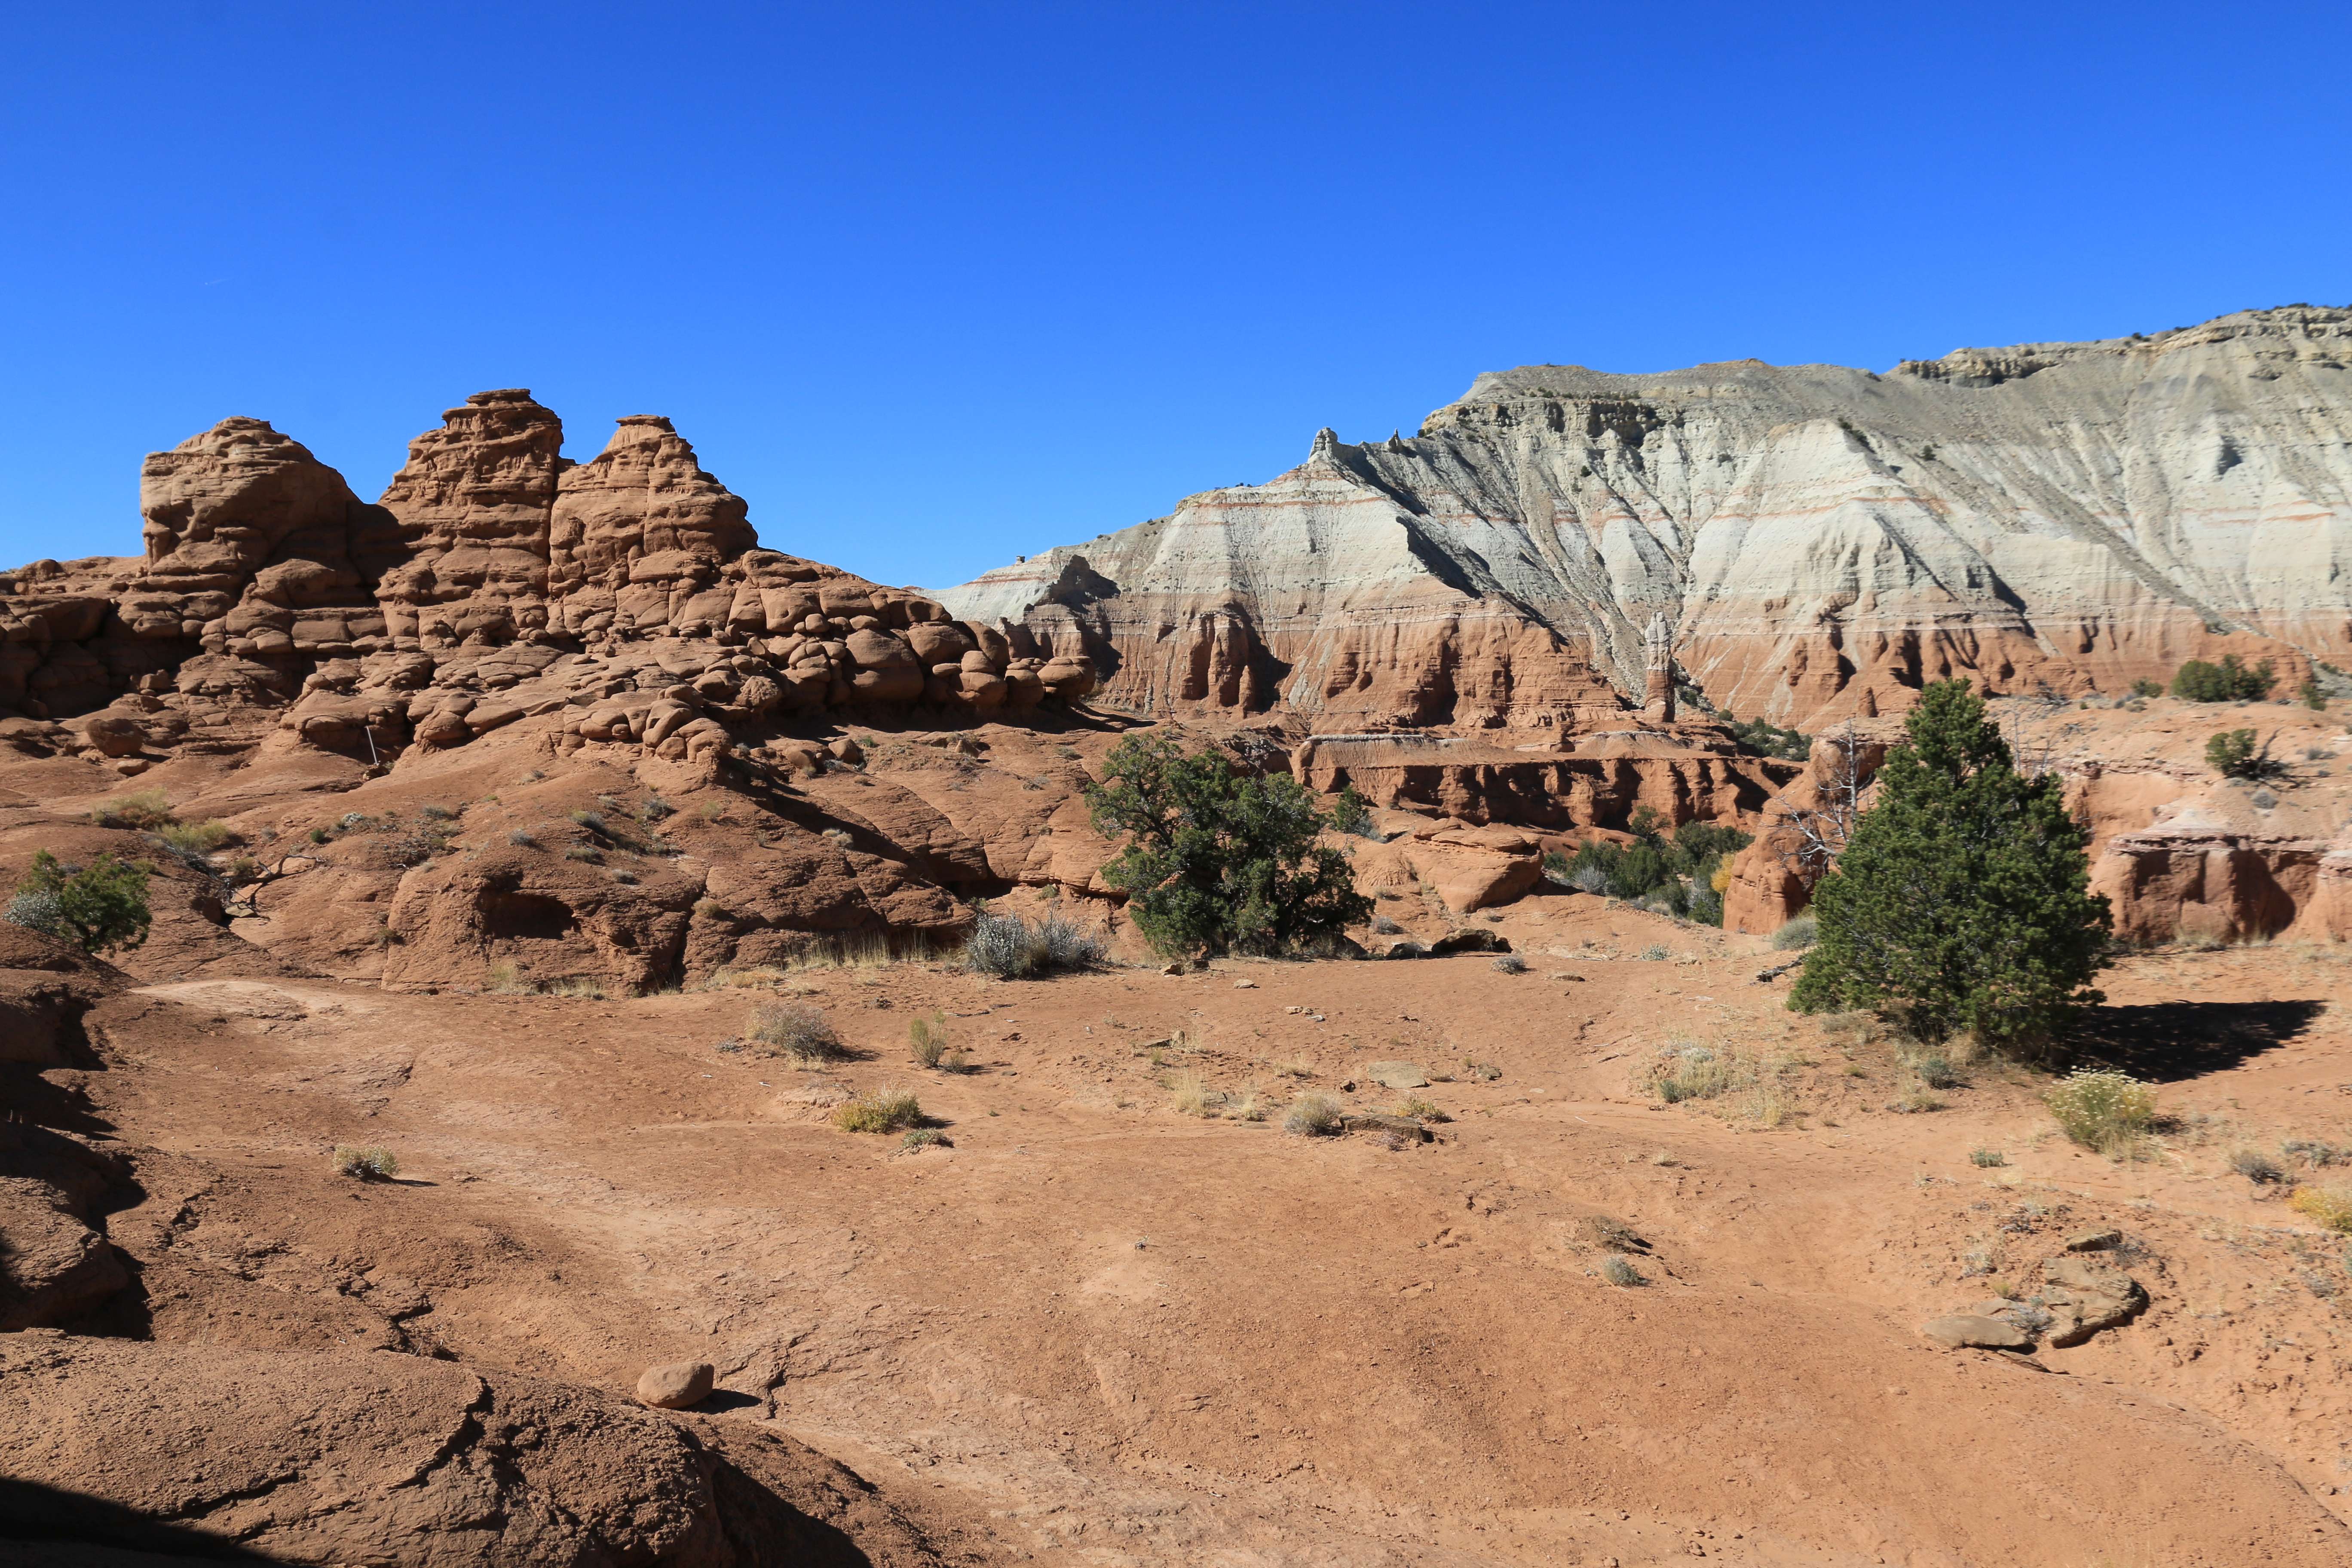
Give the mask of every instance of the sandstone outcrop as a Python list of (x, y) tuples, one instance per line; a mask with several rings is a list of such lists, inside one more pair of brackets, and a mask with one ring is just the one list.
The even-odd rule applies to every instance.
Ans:
[(1962, 352), (1885, 372), (1741, 362), (1643, 376), (1542, 364), (1486, 375), (1410, 437), (1351, 446), (1323, 431), (1307, 463), (1267, 482), (1188, 497), (1171, 516), (999, 569), (940, 595), (957, 614), (1012, 619), (1098, 666), (1112, 699), (1153, 712), (1283, 707), (1324, 728), (1444, 723), (1539, 728), (1649, 698), (1645, 628), (1659, 615), (1673, 627), (1680, 675), (1721, 710), (1816, 730), (1840, 718), (1897, 711), (1923, 681), (1964, 674), (1991, 691), (2116, 692), (2221, 650), (2270, 658), (2291, 687), (2316, 659), (2352, 666), (2352, 310), (2291, 305), (2147, 337)]

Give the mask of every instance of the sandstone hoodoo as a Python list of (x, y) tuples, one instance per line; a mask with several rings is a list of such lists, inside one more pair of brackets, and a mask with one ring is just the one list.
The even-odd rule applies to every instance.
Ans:
[(2316, 660), (2352, 667), (2352, 312), (2290, 305), (2145, 337), (1960, 352), (1884, 372), (1739, 362), (1639, 376), (1538, 364), (1486, 375), (1410, 437), (1352, 445), (1321, 431), (1306, 463), (1269, 481), (1189, 496), (1170, 516), (1006, 566), (940, 595), (957, 614), (1020, 620), (1061, 657), (1093, 660), (1110, 699), (1149, 711), (1285, 709), (1332, 731), (1404, 725), (1578, 726), (1630, 700), (1655, 707), (1647, 631), (1660, 616), (1674, 632), (1677, 678), (1720, 710), (1815, 731), (1840, 718), (1898, 710), (1923, 682), (1963, 674), (1992, 692), (2120, 693), (2197, 654), (2270, 658), (2291, 688)]

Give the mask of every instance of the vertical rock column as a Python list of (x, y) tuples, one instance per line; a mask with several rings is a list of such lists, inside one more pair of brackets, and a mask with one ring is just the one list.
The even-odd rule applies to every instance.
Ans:
[(1643, 716), (1658, 721), (1670, 721), (1675, 718), (1673, 634), (1662, 613), (1654, 613), (1645, 632), (1646, 674)]

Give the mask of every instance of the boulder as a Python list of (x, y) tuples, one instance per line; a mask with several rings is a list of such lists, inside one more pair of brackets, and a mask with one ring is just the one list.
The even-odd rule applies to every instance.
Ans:
[(2050, 1259), (2043, 1267), (2045, 1285), (2040, 1300), (2053, 1318), (2048, 1336), (2052, 1344), (2063, 1347), (2083, 1343), (2098, 1331), (2126, 1324), (2149, 1304), (2146, 1289), (2114, 1263), (2095, 1254), (2069, 1254)]
[(687, 1409), (709, 1397), (715, 1384), (715, 1367), (707, 1362), (679, 1362), (649, 1367), (641, 1376), (636, 1384), (636, 1398), (646, 1406), (666, 1409)]

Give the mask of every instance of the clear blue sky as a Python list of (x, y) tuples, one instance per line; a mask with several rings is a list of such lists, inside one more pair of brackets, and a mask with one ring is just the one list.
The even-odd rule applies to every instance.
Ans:
[(469, 390), (526, 384), (565, 418), (573, 457), (593, 455), (620, 414), (669, 414), (773, 544), (890, 582), (944, 585), (1008, 559), (1161, 514), (1188, 491), (1268, 476), (1302, 459), (1319, 425), (1358, 440), (1412, 427), (1483, 370), (1548, 360), (1636, 372), (1742, 356), (1884, 366), (1960, 346), (2157, 331), (2251, 305), (2352, 300), (2352, 8), (2342, 5), (29, 5), (11, 11), (0, 105), (0, 561), (138, 550), (137, 463), (230, 413), (269, 418), (375, 497), (415, 434)]

